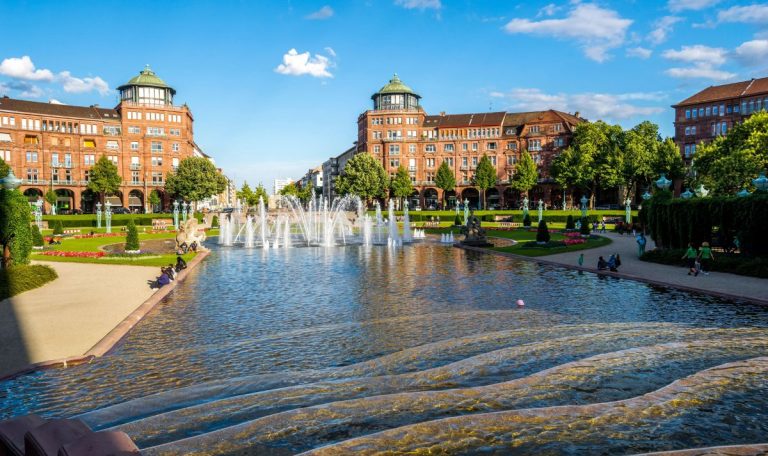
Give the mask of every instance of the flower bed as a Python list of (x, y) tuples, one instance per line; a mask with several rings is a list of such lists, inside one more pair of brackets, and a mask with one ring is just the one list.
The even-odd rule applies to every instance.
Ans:
[(102, 251), (94, 252), (72, 251), (56, 251), (52, 250), (42, 252), (41, 255), (50, 256), (63, 257), (86, 258), (99, 258), (103, 257), (107, 254)]
[(96, 233), (92, 234), (75, 235), (70, 238), (77, 239), (101, 238), (112, 237), (123, 237), (126, 235), (123, 233)]

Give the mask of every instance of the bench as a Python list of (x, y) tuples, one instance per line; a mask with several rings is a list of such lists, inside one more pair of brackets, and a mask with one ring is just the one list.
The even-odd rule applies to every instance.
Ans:
[(428, 222), (424, 222), (423, 225), (426, 228), (435, 228), (439, 227), (439, 223), (441, 222), (435, 221), (426, 221)]
[(81, 230), (79, 229), (67, 229), (63, 230), (63, 232), (64, 235), (72, 235), (81, 234)]
[(152, 219), (152, 229), (166, 229), (170, 226), (173, 226), (173, 220), (171, 219)]
[(499, 222), (499, 227), (502, 228), (512, 228), (521, 227), (523, 223), (517, 222)]

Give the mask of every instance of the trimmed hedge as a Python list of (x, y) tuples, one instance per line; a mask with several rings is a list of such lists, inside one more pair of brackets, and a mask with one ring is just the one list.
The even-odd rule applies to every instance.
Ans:
[[(455, 212), (449, 211), (410, 211), (409, 216), (411, 221), (429, 221), (430, 217), (440, 216), (441, 221), (449, 221), (455, 219)], [(580, 218), (580, 211), (548, 210), (544, 212), (544, 218), (550, 223), (566, 223), (570, 215), (574, 220)], [(482, 221), (495, 221), (495, 216), (508, 217), (512, 216), (515, 220), (522, 220), (522, 210), (510, 211), (500, 210), (498, 211), (474, 211), (474, 214), (479, 217)], [(605, 210), (599, 211), (589, 211), (588, 217), (592, 219), (598, 219), (603, 217), (612, 218), (619, 217), (623, 220), (625, 211)], [(403, 212), (395, 211), (395, 216), (401, 216)], [(375, 216), (375, 211), (368, 211), (369, 215)], [(463, 221), (463, 211), (459, 214)]]
[(0, 269), (0, 300), (4, 299), (41, 286), (57, 278), (55, 270), (48, 266), (38, 265), (14, 265), (6, 269)]
[(32, 245), (36, 247), (39, 247), (44, 246), (44, 240), (40, 231), (38, 228), (37, 224), (33, 224), (31, 233), (32, 235)]
[(669, 194), (661, 194), (653, 198), (645, 205), (640, 215), (640, 220), (646, 222), (651, 232), (651, 236), (658, 245), (667, 249), (681, 249), (687, 247), (689, 242), (698, 245), (706, 241), (718, 246), (733, 246), (737, 237), (740, 251), (753, 256), (768, 256), (768, 237), (765, 232), (768, 227), (768, 194), (763, 193), (744, 197), (726, 197), (682, 199), (672, 199)]
[[(43, 216), (43, 220), (48, 221), (50, 226), (57, 221), (61, 221), (63, 228), (72, 228), (93, 227), (97, 227), (96, 216), (92, 214), (86, 215)], [(129, 220), (133, 219), (136, 226), (152, 226), (152, 219), (173, 219), (173, 214), (158, 214), (113, 214), (112, 219), (112, 226), (115, 227), (128, 225)], [(197, 212), (194, 217), (202, 224), (203, 215)], [(102, 216), (102, 226), (106, 225), (105, 219)], [(179, 220), (182, 219), (180, 214)]]
[[(731, 273), (740, 275), (764, 278), (768, 278), (768, 258), (762, 257), (750, 257), (743, 255), (727, 255), (715, 252), (715, 259), (709, 263), (712, 271)], [(655, 263), (685, 267), (685, 260), (681, 259), (687, 249), (656, 249), (646, 252), (641, 258), (641, 260)]]

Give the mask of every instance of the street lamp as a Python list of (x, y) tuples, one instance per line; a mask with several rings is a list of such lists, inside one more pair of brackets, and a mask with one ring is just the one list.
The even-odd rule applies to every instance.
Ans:
[(42, 230), (42, 212), (43, 200), (38, 198), (38, 199), (35, 203), (35, 210), (34, 214), (35, 216), (35, 222), (38, 227), (39, 230)]
[(743, 189), (737, 193), (737, 196), (740, 197), (746, 197), (750, 195), (750, 192), (745, 188)]
[(695, 195), (689, 190), (691, 189), (688, 189), (680, 195), (683, 199), (689, 199)]
[(581, 206), (581, 218), (583, 219), (587, 217), (587, 204), (589, 200), (587, 199), (585, 195), (584, 194), (580, 200)]
[(543, 219), (543, 209), (544, 203), (542, 199), (541, 198), (538, 202), (538, 221), (540, 224)]
[(109, 200), (108, 199), (105, 203), (104, 215), (106, 224), (106, 233), (111, 233), (111, 223), (112, 217), (111, 204)]
[(174, 200), (173, 205), (173, 216), (175, 229), (178, 230), (179, 226), (179, 204), (178, 200)]
[(655, 183), (659, 189), (666, 190), (670, 187), (672, 181), (666, 178), (666, 173), (661, 173), (661, 176)]
[(0, 179), (0, 182), (2, 182), (2, 186), (7, 190), (12, 190), (16, 189), (21, 185), (22, 181), (21, 179), (17, 178), (10, 168), (8, 174), (5, 178)]
[(101, 212), (102, 205), (101, 202), (97, 202), (96, 205), (97, 228), (100, 229), (101, 227), (102, 210)]
[(628, 197), (626, 201), (625, 202), (625, 220), (627, 224), (631, 223), (631, 207), (632, 199)]
[(768, 190), (768, 178), (766, 178), (765, 173), (760, 173), (758, 178), (757, 178), (752, 181), (753, 185), (758, 189), (756, 190), (764, 191)]
[(529, 201), (527, 196), (525, 196), (523, 200), (523, 217), (525, 218), (526, 215), (528, 215), (529, 207)]
[(641, 195), (642, 199), (646, 201), (650, 199), (653, 196), (646, 190), (644, 194)]
[(697, 196), (702, 198), (707, 197), (710, 192), (710, 190), (706, 189), (703, 184), (700, 184), (698, 188), (694, 190), (694, 191)]

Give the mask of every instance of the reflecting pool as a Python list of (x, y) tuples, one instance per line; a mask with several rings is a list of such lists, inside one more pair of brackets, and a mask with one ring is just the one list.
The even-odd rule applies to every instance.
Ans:
[[(170, 297), (133, 330), (115, 353), (83, 366), (41, 371), (0, 383), (0, 418), (35, 412), (56, 417), (79, 417), (98, 429), (125, 430), (147, 454), (373, 454), (389, 450), (441, 454), (621, 454), (768, 441), (768, 309), (601, 276), (464, 251), (431, 240), (399, 248), (360, 246), (266, 250), (217, 247)], [(524, 299), (526, 307), (517, 308), (515, 300)]]

